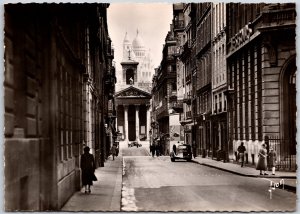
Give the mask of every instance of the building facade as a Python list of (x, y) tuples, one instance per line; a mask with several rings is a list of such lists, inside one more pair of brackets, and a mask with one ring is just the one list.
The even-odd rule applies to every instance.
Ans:
[[(182, 48), (180, 48), (184, 45), (186, 38), (186, 34), (184, 30), (185, 28), (185, 22), (184, 9), (186, 4), (184, 3), (177, 3), (173, 4), (173, 18), (172, 22), (174, 27), (173, 26), (174, 37), (176, 41), (176, 48), (174, 56), (176, 61), (176, 72), (177, 94), (177, 98), (176, 102), (174, 102), (172, 107), (174, 111), (178, 113), (179, 115), (179, 123), (183, 125), (186, 117), (186, 112), (184, 107), (185, 103), (183, 102), (185, 97), (185, 72), (184, 74), (185, 69), (184, 64), (181, 58)], [(184, 141), (184, 126), (181, 125), (179, 129), (179, 136), (180, 134), (179, 140), (182, 144)]]
[(254, 165), (257, 161), (258, 151), (262, 143), (266, 143), (268, 147), (272, 146), (277, 153), (278, 161), (278, 167), (291, 170), (296, 170), (296, 98), (295, 91), (296, 69), (295, 28), (295, 20), (296, 12), (294, 3), (274, 4), (243, 4), (238, 3), (227, 5), (227, 61), (228, 83), (232, 91), (230, 98), (229, 131), (230, 140), (233, 144), (230, 148), (230, 154), (233, 159), (238, 147), (242, 141), (247, 148), (246, 160)]
[[(257, 160), (257, 153), (262, 143), (266, 143), (268, 148), (272, 146), (277, 152), (279, 159), (279, 168), (291, 170), (295, 169), (296, 146), (295, 137), (295, 79), (296, 75), (295, 58), (295, 4), (291, 3), (281, 4), (230, 4), (205, 2), (207, 3), (185, 4), (182, 10), (176, 11), (173, 5), (174, 21), (178, 20), (182, 12), (185, 25), (183, 31), (178, 30), (174, 31), (178, 40), (177, 45), (180, 51), (176, 54), (177, 58), (177, 102), (173, 109), (180, 112), (180, 121), (185, 131), (185, 143), (192, 144), (194, 154), (226, 161), (237, 159), (237, 147), (243, 142), (247, 148), (246, 163), (255, 164)], [(184, 104), (181, 109), (180, 100), (181, 96)]]
[(212, 144), (212, 126), (211, 122), (212, 106), (212, 36), (211, 38), (212, 32), (212, 3), (197, 3), (196, 24), (197, 28), (196, 41), (196, 52), (197, 62), (196, 78), (197, 82), (195, 88), (195, 92), (196, 102), (194, 110), (195, 112), (195, 120), (197, 121), (196, 134), (196, 139), (198, 138), (200, 142), (198, 142), (198, 148), (203, 156), (214, 156), (216, 151)]
[(227, 102), (226, 98), (227, 86), (226, 48), (226, 3), (212, 3), (212, 27), (211, 31), (212, 35), (212, 80), (211, 78), (212, 86), (212, 113), (211, 118), (212, 146), (214, 151), (214, 158), (227, 160), (228, 147), (227, 130)]
[(117, 116), (117, 122), (116, 126), (119, 133), (120, 131), (120, 140), (127, 144), (128, 143), (134, 141), (138, 142), (141, 140), (149, 140), (150, 122), (151, 124), (150, 111), (150, 102), (151, 96), (150, 91), (152, 83), (150, 77), (153, 72), (151, 69), (151, 60), (150, 55), (145, 46), (142, 39), (137, 31), (136, 37), (131, 44), (126, 33), (123, 43), (123, 59), (121, 63), (122, 69), (121, 80), (119, 80), (117, 86), (118, 90), (115, 96), (115, 100)]
[(184, 95), (183, 102), (183, 117), (180, 122), (184, 129), (184, 140), (186, 144), (192, 145), (193, 140), (192, 137), (192, 131), (194, 123), (193, 118), (192, 106), (193, 94), (193, 87), (194, 81), (193, 77), (195, 76), (196, 67), (195, 48), (195, 37), (196, 33), (195, 22), (194, 16), (195, 16), (195, 3), (189, 3), (185, 4), (183, 10), (185, 27), (184, 30), (184, 42), (181, 48), (180, 55), (180, 59), (183, 64)]
[(181, 132), (179, 120), (179, 113), (175, 112), (172, 107), (176, 104), (177, 100), (177, 93), (176, 70), (176, 62), (175, 55), (177, 50), (175, 36), (174, 38), (173, 24), (171, 24), (170, 30), (166, 36), (162, 54), (163, 54), (162, 60), (159, 67), (156, 70), (156, 72), (153, 78), (152, 97), (152, 107), (153, 129), (157, 129), (152, 132), (156, 134), (156, 136), (152, 137), (156, 140), (155, 143), (161, 145), (161, 153), (165, 155), (169, 154), (173, 145), (179, 141), (180, 141), (180, 134)]
[(96, 158), (97, 166), (103, 165), (108, 155), (106, 148), (106, 135), (104, 126), (106, 118), (109, 98), (105, 95), (103, 81), (105, 76), (113, 71), (111, 50), (106, 21), (106, 11), (109, 4), (78, 5), (48, 4), (6, 4), (5, 9), (5, 36), (4, 40), (5, 48), (5, 66), (4, 81), (5, 129), (4, 133), (5, 139), (5, 211), (12, 211), (20, 210), (30, 211), (59, 210), (74, 192), (81, 189), (81, 181), (79, 161), (84, 146), (89, 145)]

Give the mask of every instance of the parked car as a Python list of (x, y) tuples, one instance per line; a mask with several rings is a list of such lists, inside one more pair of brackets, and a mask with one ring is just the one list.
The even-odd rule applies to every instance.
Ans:
[(170, 157), (172, 162), (173, 162), (177, 159), (181, 159), (189, 161), (193, 160), (192, 159), (192, 154), (191, 145), (187, 144), (181, 144), (183, 145), (179, 145), (176, 150), (176, 154), (175, 155), (174, 151), (170, 152)]

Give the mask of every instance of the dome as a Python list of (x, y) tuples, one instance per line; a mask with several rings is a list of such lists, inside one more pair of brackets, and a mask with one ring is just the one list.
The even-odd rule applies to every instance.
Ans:
[(145, 47), (144, 43), (142, 39), (139, 35), (139, 33), (137, 29), (137, 34), (135, 39), (133, 40), (132, 45), (133, 49), (145, 49)]

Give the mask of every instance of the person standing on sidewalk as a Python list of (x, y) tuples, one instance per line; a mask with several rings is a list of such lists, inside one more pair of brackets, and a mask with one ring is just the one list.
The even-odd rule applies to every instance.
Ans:
[(272, 146), (270, 149), (269, 155), (268, 153), (269, 162), (269, 166), (272, 170), (272, 175), (275, 175), (275, 171), (276, 163), (277, 160), (276, 153), (273, 148)]
[(176, 144), (173, 144), (173, 151), (176, 157), (177, 154), (176, 151)]
[(116, 153), (116, 147), (113, 143), (113, 145), (111, 149), (111, 153), (113, 157), (113, 161), (114, 160)]
[(116, 158), (118, 156), (119, 152), (119, 145), (117, 145), (116, 148)]
[(95, 162), (94, 157), (93, 155), (89, 153), (90, 149), (87, 145), (84, 149), (84, 153), (81, 156), (81, 160), (80, 165), (82, 173), (82, 184), (85, 188), (85, 193), (91, 193), (91, 191), (90, 186), (93, 185), (93, 180), (97, 180), (94, 174), (95, 170)]
[(259, 156), (258, 162), (256, 168), (258, 170), (260, 170), (260, 175), (269, 175), (266, 173), (267, 167), (267, 154), (266, 145), (264, 144), (262, 144), (262, 146), (260, 150), (259, 151), (258, 157)]
[(153, 158), (155, 154), (155, 147), (153, 143), (150, 145), (150, 152), (152, 155)]
[(244, 147), (243, 141), (240, 146), (239, 146), (237, 150), (238, 150), (238, 156), (241, 163), (241, 167), (243, 167), (244, 163), (244, 155), (246, 154), (244, 154), (246, 150), (245, 145)]

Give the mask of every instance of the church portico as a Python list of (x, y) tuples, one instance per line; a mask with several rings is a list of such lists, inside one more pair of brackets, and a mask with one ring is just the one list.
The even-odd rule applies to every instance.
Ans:
[[(116, 109), (117, 111), (117, 119), (118, 117), (117, 124), (116, 124), (119, 132), (122, 134), (120, 140), (128, 142), (133, 141), (147, 140), (150, 128), (150, 123), (147, 115), (150, 115), (149, 110), (149, 109), (146, 104), (129, 104), (132, 103), (128, 100), (123, 100), (121, 99)], [(139, 99), (138, 103), (142, 102)], [(125, 104), (120, 104), (122, 103), (127, 103)]]

